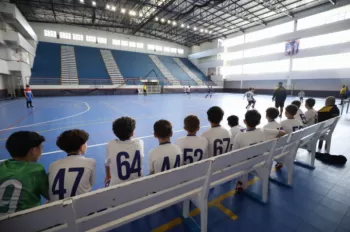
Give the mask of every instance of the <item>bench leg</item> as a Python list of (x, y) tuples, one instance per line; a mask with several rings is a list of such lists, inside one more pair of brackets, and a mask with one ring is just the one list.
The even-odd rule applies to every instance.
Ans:
[(188, 218), (189, 216), (190, 202), (190, 200), (185, 200), (183, 203), (183, 216), (184, 218)]
[(208, 206), (207, 201), (204, 201), (202, 205), (201, 206), (200, 212), (201, 228), (201, 232), (207, 232), (208, 216)]

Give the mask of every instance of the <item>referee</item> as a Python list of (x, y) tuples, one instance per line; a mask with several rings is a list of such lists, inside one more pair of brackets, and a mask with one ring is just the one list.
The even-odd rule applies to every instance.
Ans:
[(286, 90), (283, 86), (283, 83), (279, 81), (278, 86), (275, 90), (273, 94), (272, 100), (275, 101), (275, 107), (280, 109), (280, 113), (279, 117), (282, 117), (283, 111), (284, 106), (287, 95), (287, 91)]

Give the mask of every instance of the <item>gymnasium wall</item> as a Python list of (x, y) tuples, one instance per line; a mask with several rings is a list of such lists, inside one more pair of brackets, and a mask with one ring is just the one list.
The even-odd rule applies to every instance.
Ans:
[(7, 90), (5, 88), (5, 82), (4, 78), (5, 78), (4, 76), (0, 74), (0, 99), (3, 98), (5, 98), (7, 95)]

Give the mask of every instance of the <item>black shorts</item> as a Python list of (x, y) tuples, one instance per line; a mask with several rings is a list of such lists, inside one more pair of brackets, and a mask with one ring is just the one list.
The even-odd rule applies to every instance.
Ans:
[(275, 107), (277, 108), (281, 107), (282, 109), (284, 107), (284, 103), (286, 102), (283, 101), (275, 101)]
[(254, 100), (250, 101), (248, 101), (248, 104), (255, 104), (256, 101)]
[(146, 93), (146, 90), (144, 88), (143, 92)]

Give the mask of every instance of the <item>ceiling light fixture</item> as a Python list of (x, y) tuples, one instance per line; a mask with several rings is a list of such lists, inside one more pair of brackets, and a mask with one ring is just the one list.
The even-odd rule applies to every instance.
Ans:
[(106, 9), (110, 10), (108, 9), (110, 9), (110, 5), (108, 3), (106, 6)]
[(182, 29), (185, 25), (183, 24), (181, 24)]
[(196, 29), (198, 28), (194, 27), (194, 31), (198, 30)]
[(80, 0), (80, 3), (84, 4), (84, 0)]
[(126, 9), (122, 8), (121, 11), (122, 14), (125, 14), (126, 13)]
[(136, 12), (132, 10), (130, 12), (129, 10), (129, 15), (132, 16), (136, 16)]
[(139, 13), (139, 17), (143, 17), (143, 14), (141, 13)]
[(200, 32), (203, 32), (203, 29), (200, 29)]
[(158, 21), (160, 19), (157, 17), (155, 17), (155, 21)]
[(167, 23), (170, 24), (171, 24), (171, 20), (168, 20)]
[(114, 6), (112, 6), (111, 9), (112, 11), (116, 11), (116, 7)]
[(163, 19), (162, 17), (161, 22), (164, 23), (165, 21), (164, 17)]
[(173, 21), (172, 24), (174, 26), (178, 25), (177, 24), (176, 21)]
[(188, 29), (191, 27), (188, 25), (187, 28)]
[(92, 1), (92, 6), (96, 6), (96, 2), (94, 1)]

